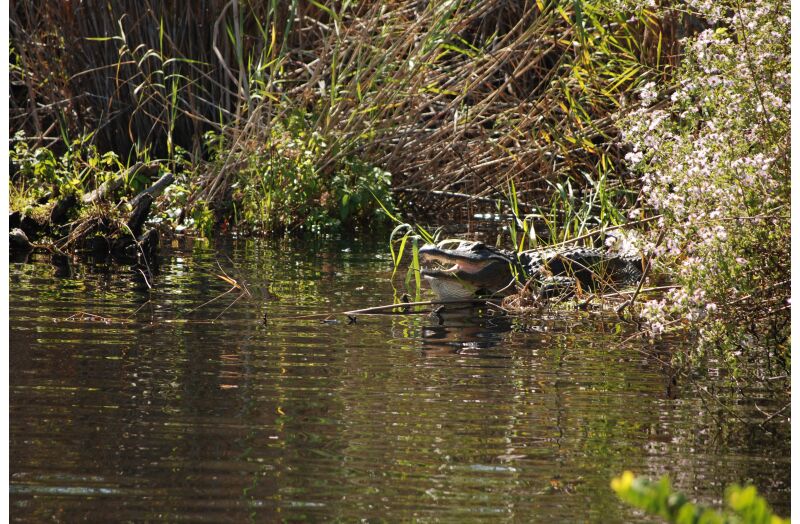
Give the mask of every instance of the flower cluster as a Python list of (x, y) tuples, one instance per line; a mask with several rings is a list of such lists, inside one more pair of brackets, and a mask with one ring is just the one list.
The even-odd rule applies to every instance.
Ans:
[(623, 120), (623, 136), (633, 149), (625, 158), (642, 176), (642, 205), (662, 214), (654, 239), (663, 230), (663, 243), (651, 241), (650, 250), (675, 266), (680, 288), (644, 306), (644, 313), (656, 333), (672, 325), (693, 325), (701, 335), (701, 341), (720, 343), (720, 337), (742, 340), (742, 326), (754, 324), (753, 310), (773, 333), (788, 315), (790, 255), (789, 212), (790, 208), (789, 131), (790, 99), (790, 26), (788, 1), (762, 0), (747, 3), (688, 0), (688, 9), (702, 14), (712, 26), (685, 42), (686, 53), (672, 89), (649, 82), (640, 89), (641, 107)]

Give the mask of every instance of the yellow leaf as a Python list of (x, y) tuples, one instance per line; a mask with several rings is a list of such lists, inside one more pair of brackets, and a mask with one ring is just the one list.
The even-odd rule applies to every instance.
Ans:
[(611, 482), (611, 486), (614, 491), (618, 493), (627, 492), (630, 488), (633, 482), (634, 478), (634, 474), (630, 471), (624, 471), (620, 477), (613, 478)]

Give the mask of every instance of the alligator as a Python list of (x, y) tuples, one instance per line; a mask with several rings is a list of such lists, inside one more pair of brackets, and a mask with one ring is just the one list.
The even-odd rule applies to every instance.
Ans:
[(427, 265), (420, 271), (441, 301), (467, 300), (484, 297), (501, 297), (517, 293), (523, 285), (541, 297), (569, 296), (577, 290), (615, 289), (637, 284), (644, 272), (641, 254), (623, 254), (610, 249), (578, 247), (564, 247), (519, 253), (489, 246), (483, 243), (458, 240), (448, 240), (435, 244), (427, 244), (419, 249), (420, 261)]

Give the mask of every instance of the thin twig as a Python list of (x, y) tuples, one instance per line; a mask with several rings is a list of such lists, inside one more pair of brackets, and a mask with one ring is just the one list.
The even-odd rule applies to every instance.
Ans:
[[(630, 299), (621, 305), (617, 310), (617, 314), (621, 316), (622, 312), (627, 308), (629, 308), (633, 305), (641, 290), (644, 282), (645, 281), (652, 266), (652, 262), (654, 257), (654, 253), (648, 253), (646, 263), (639, 281), (635, 292)], [(666, 228), (663, 228), (660, 232), (655, 244), (656, 247), (661, 244), (666, 234)]]
[[(668, 285), (664, 286), (660, 286), (645, 288), (639, 290), (639, 294), (666, 291), (674, 289), (678, 289), (682, 287), (678, 285)], [(625, 296), (630, 295), (636, 293), (635, 289), (630, 291), (621, 291), (609, 293), (605, 293), (598, 295), (602, 298), (613, 298)]]
[(355, 310), (347, 311), (344, 312), (345, 315), (372, 314), (397, 308), (406, 308), (415, 306), (438, 305), (455, 305), (459, 304), (463, 305), (468, 304), (485, 304), (487, 300), (475, 299), (448, 301), (432, 301), (410, 302), (403, 302), (394, 304), (390, 304)]
[(142, 270), (141, 268), (137, 268), (137, 269), (141, 274), (142, 275), (146, 285), (147, 285), (148, 289), (152, 289), (152, 287), (149, 282), (146, 275)]
[(245, 296), (242, 292), (224, 309), (212, 320), (216, 321), (217, 320), (229, 309), (237, 302)]
[[(767, 416), (767, 418), (759, 424), (763, 427), (767, 423), (784, 412), (787, 409), (791, 406), (791, 402), (788, 402), (786, 405), (776, 412), (772, 414)], [(757, 410), (763, 414), (767, 415), (757, 404), (754, 404)]]
[(213, 298), (194, 308), (186, 312), (188, 314), (193, 312), (207, 305), (212, 303), (226, 295), (239, 288), (235, 285), (228, 290)]
[(475, 299), (448, 301), (431, 301), (409, 302), (402, 302), (377, 306), (355, 310), (312, 314), (287, 317), (281, 317), (282, 320), (296, 320), (320, 318), (326, 318), (338, 315), (352, 316), (357, 315), (382, 314), (409, 314), (409, 311), (398, 312), (380, 313), (389, 310), (400, 308), (407, 309), (411, 307), (421, 306), (444, 305), (461, 305), (472, 304), (477, 305), (492, 304), (486, 300), (477, 298)]

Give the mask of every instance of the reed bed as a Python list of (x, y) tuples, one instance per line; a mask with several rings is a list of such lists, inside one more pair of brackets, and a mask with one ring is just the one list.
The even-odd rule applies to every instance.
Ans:
[[(308, 126), (323, 137), (327, 147), (321, 149), (314, 163), (322, 177), (330, 177), (347, 157), (357, 156), (392, 172), (395, 198), (419, 214), (465, 204), (492, 209), (497, 199), (506, 200), (508, 183), (514, 183), (519, 203), (549, 202), (552, 186), (567, 179), (580, 191), (602, 179), (618, 197), (617, 205), (633, 204), (637, 190), (617, 167), (624, 152), (616, 139), (613, 114), (624, 108), (625, 97), (639, 82), (663, 75), (675, 56), (667, 54), (668, 44), (646, 52), (640, 45), (658, 31), (660, 42), (670, 41), (658, 21), (643, 14), (633, 21), (600, 5), (531, 2), (514, 5), (492, 1), (427, 4), (403, 2), (327, 11), (329, 21), (305, 29), (318, 44), (313, 53), (286, 52), (284, 61), (281, 95), (267, 90), (234, 144), (231, 155), (239, 159), (252, 153), (252, 138), (257, 142), (292, 110), (309, 114)], [(230, 185), (237, 162), (226, 162), (198, 197), (207, 201), (223, 196), (221, 189)], [(576, 4), (585, 10), (576, 14)]]
[[(465, 0), (429, 3), (414, 1), (321, 4), (313, 2), (253, 4), (235, 1), (198, 1), (183, 6), (154, 2), (13, 3), (11, 10), (12, 62), (11, 127), (44, 144), (56, 144), (64, 138), (95, 130), (98, 145), (129, 157), (187, 155), (197, 168), (190, 205), (201, 203), (221, 211), (232, 197), (241, 166), (255, 155), (274, 155), (275, 146), (298, 137), (273, 132), (298, 114), (320, 145), (311, 151), (314, 176), (323, 181), (316, 197), (325, 194), (326, 184), (353, 157), (391, 173), (393, 198), (403, 207), (421, 215), (440, 212), (442, 206), (492, 209), (513, 181), (518, 203), (529, 210), (550, 200), (553, 186), (568, 181), (580, 196), (602, 182), (622, 209), (636, 201), (637, 187), (619, 166), (624, 152), (613, 123), (641, 82), (666, 79), (678, 56), (677, 41), (691, 26), (677, 16), (619, 12), (611, 2)], [(221, 154), (209, 163), (209, 129), (222, 138)]]

